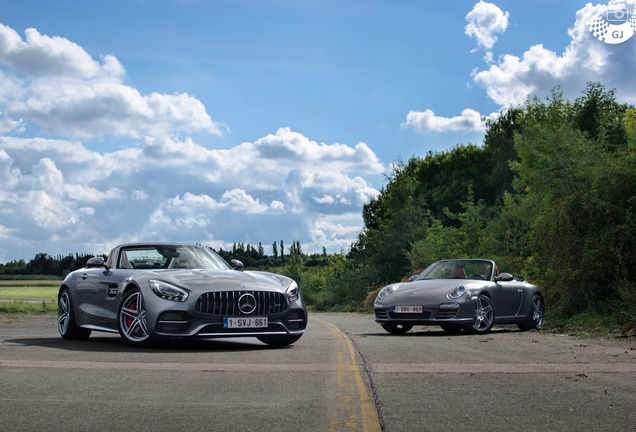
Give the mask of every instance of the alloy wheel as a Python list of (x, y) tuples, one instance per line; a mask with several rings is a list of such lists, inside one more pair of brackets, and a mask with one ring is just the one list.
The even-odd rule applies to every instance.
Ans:
[(138, 290), (129, 294), (123, 301), (120, 311), (120, 317), (119, 321), (121, 333), (123, 337), (132, 343), (138, 343), (146, 341), (149, 337), (146, 320), (146, 312), (144, 306), (143, 296)]

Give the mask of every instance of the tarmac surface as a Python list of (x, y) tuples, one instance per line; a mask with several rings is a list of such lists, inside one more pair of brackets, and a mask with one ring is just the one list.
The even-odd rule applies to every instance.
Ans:
[(3, 431), (43, 430), (76, 431), (108, 430), (357, 431), (438, 431), (450, 430), (527, 431), (636, 430), (636, 339), (579, 338), (542, 332), (521, 332), (512, 327), (497, 327), (488, 335), (449, 335), (435, 327), (417, 327), (401, 337), (389, 334), (373, 321), (372, 315), (324, 313), (312, 313), (306, 334), (296, 344), (283, 349), (271, 348), (254, 339), (172, 340), (143, 350), (126, 345), (118, 336), (96, 332), (86, 341), (66, 341), (58, 335), (55, 316), (10, 318), (0, 317), (0, 424)]

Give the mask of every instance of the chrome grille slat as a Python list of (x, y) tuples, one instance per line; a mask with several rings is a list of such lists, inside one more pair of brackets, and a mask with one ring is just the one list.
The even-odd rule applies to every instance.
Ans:
[(288, 305), (284, 293), (265, 291), (254, 291), (244, 290), (242, 291), (232, 291), (208, 292), (201, 295), (197, 301), (195, 308), (197, 312), (210, 315), (224, 316), (228, 317), (233, 316), (246, 316), (238, 309), (238, 301), (241, 296), (248, 293), (254, 296), (257, 304), (255, 311), (249, 315), (264, 316), (286, 312)]

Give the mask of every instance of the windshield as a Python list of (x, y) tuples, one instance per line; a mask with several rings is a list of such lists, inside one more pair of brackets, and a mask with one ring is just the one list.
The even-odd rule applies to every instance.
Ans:
[(191, 269), (214, 270), (225, 270), (230, 268), (217, 254), (207, 248), (201, 247), (169, 245), (157, 245), (155, 246), (134, 246), (123, 248), (120, 251), (117, 268), (124, 269)]
[(493, 264), (491, 261), (483, 260), (448, 260), (436, 262), (424, 270), (416, 280), (431, 279), (464, 279), (491, 280), (492, 276)]

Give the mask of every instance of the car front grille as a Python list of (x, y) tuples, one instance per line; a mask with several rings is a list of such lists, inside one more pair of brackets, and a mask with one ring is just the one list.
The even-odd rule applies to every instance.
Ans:
[(376, 318), (381, 319), (388, 319), (388, 313), (383, 309), (375, 309), (375, 314)]
[(450, 319), (455, 318), (459, 310), (458, 308), (456, 309), (440, 309), (437, 313), (436, 317), (438, 318), (436, 319)]
[[(221, 291), (219, 292), (210, 292), (202, 294), (197, 301), (195, 308), (197, 312), (205, 314), (225, 316), (225, 317), (250, 315), (263, 316), (277, 314), (285, 312), (288, 307), (284, 293), (263, 291)], [(239, 300), (244, 294), (249, 294), (253, 296), (256, 301), (256, 306), (253, 312), (249, 314), (242, 312), (239, 308)]]

